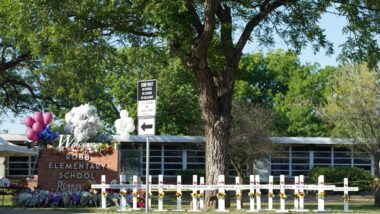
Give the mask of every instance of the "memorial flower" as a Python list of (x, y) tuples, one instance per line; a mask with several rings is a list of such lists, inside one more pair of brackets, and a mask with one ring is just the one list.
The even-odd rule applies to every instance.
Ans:
[(81, 199), (81, 194), (79, 193), (72, 193), (72, 200), (74, 205), (78, 205)]
[(132, 192), (132, 196), (135, 197), (137, 197), (137, 192)]
[(350, 196), (348, 194), (344, 194), (343, 198), (344, 202), (348, 202), (350, 200)]
[(293, 196), (294, 198), (298, 199), (299, 198), (299, 194), (298, 193), (294, 193)]
[(125, 196), (127, 192), (123, 190), (122, 189), (119, 193), (120, 196), (123, 197)]
[(302, 198), (306, 195), (305, 194), (304, 192), (300, 192), (299, 195), (300, 198)]
[(280, 192), (279, 196), (281, 200), (282, 199), (286, 199), (287, 198), (287, 194), (286, 196), (285, 192)]
[(190, 194), (192, 195), (191, 196), (194, 198), (198, 198), (198, 194), (195, 192)]
[(235, 196), (236, 199), (241, 199), (241, 194), (239, 193), (238, 192)]
[(204, 196), (204, 194), (203, 193), (199, 193), (198, 196), (198, 198), (203, 198)]
[(163, 199), (165, 194), (164, 192), (159, 192), (158, 195), (159, 199)]
[(176, 194), (176, 198), (180, 198), (182, 195), (182, 193), (177, 191)]
[(256, 192), (256, 197), (260, 197), (261, 196), (261, 192)]
[(224, 199), (225, 197), (225, 193), (221, 192), (219, 192), (217, 196), (219, 200), (220, 199)]
[(107, 192), (104, 191), (100, 194), (102, 194), (102, 197), (107, 197)]
[(255, 194), (254, 192), (249, 192), (248, 195), (250, 199), (254, 199), (256, 195)]
[(317, 198), (322, 199), (323, 199), (325, 195), (323, 191), (318, 193), (317, 194)]
[(273, 198), (274, 196), (273, 192), (269, 192), (268, 195), (269, 198)]

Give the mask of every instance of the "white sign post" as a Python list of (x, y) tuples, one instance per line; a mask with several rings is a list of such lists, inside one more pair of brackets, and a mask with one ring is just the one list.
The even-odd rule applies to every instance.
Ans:
[(241, 199), (242, 197), (240, 185), (240, 179), (237, 175), (235, 178), (236, 189), (236, 193), (235, 198), (236, 196), (236, 202), (237, 210), (241, 210)]
[(344, 186), (342, 187), (336, 187), (335, 186), (334, 191), (343, 191), (344, 195), (343, 194), (344, 208), (344, 212), (350, 212), (349, 209), (349, 199), (350, 201), (349, 191), (357, 191), (359, 190), (358, 187), (349, 187), (348, 184), (348, 178), (344, 178)]
[[(149, 135), (155, 135), (155, 122), (156, 108), (157, 86), (157, 80), (144, 80), (142, 81), (138, 81), (137, 91), (138, 109), (137, 107), (138, 125), (138, 135), (146, 135), (146, 176), (146, 184), (148, 183), (149, 175), (149, 161), (150, 157), (149, 152)], [(145, 194), (145, 201), (150, 202), (149, 194)], [(146, 185), (146, 193), (149, 193), (149, 185)], [(150, 206), (146, 206), (145, 213), (149, 211)]]
[(280, 210), (276, 210), (276, 212), (280, 212), (282, 213), (287, 212), (289, 211), (285, 209), (285, 200), (287, 196), (286, 197), (285, 188), (285, 179), (284, 175), (280, 175), (280, 196), (279, 194), (280, 200)]
[[(120, 206), (118, 210), (119, 211), (130, 211), (130, 209), (127, 210), (126, 208), (127, 204), (126, 197), (127, 190), (125, 188), (121, 188), (120, 191)], [(124, 175), (120, 175), (120, 183), (121, 185), (126, 184), (126, 176)]]
[(268, 187), (268, 211), (272, 211), (273, 209), (273, 199), (274, 195), (273, 190), (273, 176), (269, 176)]
[[(204, 210), (204, 193), (205, 191), (203, 187), (201, 189), (200, 187), (199, 198), (199, 203), (201, 211), (203, 208)], [(200, 185), (203, 186), (205, 185), (204, 181), (204, 177), (200, 177)]]
[(260, 211), (261, 209), (261, 198), (260, 183), (260, 177), (259, 175), (255, 175), (256, 192), (256, 198), (257, 210)]
[(255, 191), (254, 187), (255, 181), (255, 175), (250, 175), (250, 192), (248, 194), (250, 201), (250, 209), (246, 211), (249, 212), (257, 212), (259, 211), (255, 209)]
[(197, 175), (193, 175), (193, 186), (194, 188), (192, 192), (192, 207), (191, 211), (194, 212), (199, 212), (201, 211), (197, 209), (198, 194), (197, 191)]
[(295, 179), (294, 182), (295, 186), (294, 191), (293, 197), (294, 195), (294, 209), (291, 211), (298, 211), (299, 209), (299, 196), (300, 198), (298, 186), (299, 186), (299, 176), (295, 176), (294, 179)]
[(106, 179), (105, 175), (101, 175), (101, 186), (102, 184), (101, 191), (101, 207), (102, 209), (106, 209), (106, 202), (107, 194), (105, 184), (106, 186)]
[(178, 175), (177, 178), (177, 182), (176, 197), (177, 207), (176, 205), (176, 210), (172, 210), (174, 211), (178, 211), (179, 212), (186, 211), (182, 209), (182, 182), (181, 175)]
[(147, 195), (149, 196), (148, 201), (147, 205), (148, 203), (148, 206), (146, 208), (146, 212), (147, 210), (149, 211), (151, 207), (151, 203), (152, 189), (151, 187), (152, 183), (152, 177), (150, 174), (148, 177), (148, 184), (147, 189), (148, 187), (148, 193)]
[(132, 184), (135, 185), (136, 185), (134, 188), (133, 186), (132, 193), (132, 210), (139, 210), (141, 209), (137, 208), (137, 176), (135, 174), (132, 179)]
[(323, 212), (325, 211), (324, 206), (325, 191), (324, 184), (325, 186), (324, 181), (324, 175), (320, 175), (318, 178), (318, 191), (317, 195), (318, 201), (318, 207), (317, 211), (319, 212)]
[(225, 207), (225, 191), (224, 187), (225, 183), (225, 179), (224, 175), (219, 175), (218, 180), (219, 189), (218, 190), (218, 207), (217, 212), (229, 212), (229, 210), (226, 210)]
[(306, 212), (310, 211), (308, 209), (304, 209), (304, 199), (305, 195), (304, 188), (304, 175), (300, 175), (299, 178), (299, 210), (297, 211), (302, 212)]
[(157, 211), (168, 211), (163, 209), (163, 200), (165, 193), (164, 194), (163, 183), (163, 175), (159, 175), (158, 178), (158, 210), (154, 210)]

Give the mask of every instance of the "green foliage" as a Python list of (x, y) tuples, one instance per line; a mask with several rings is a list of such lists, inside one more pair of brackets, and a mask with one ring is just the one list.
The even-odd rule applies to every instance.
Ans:
[(176, 175), (181, 175), (182, 183), (185, 184), (192, 184), (193, 175), (197, 175), (198, 177), (198, 179), (205, 176), (205, 170), (203, 169), (187, 169), (185, 170), (180, 170), (176, 172)]
[(339, 187), (343, 186), (343, 179), (348, 177), (349, 186), (359, 187), (359, 191), (368, 191), (372, 188), (373, 177), (370, 172), (360, 168), (354, 167), (319, 167), (311, 169), (308, 173), (309, 179), (309, 183), (318, 183), (318, 175), (324, 175), (325, 184), (335, 185)]
[(293, 136), (329, 136), (329, 127), (316, 112), (324, 99), (323, 95), (330, 76), (335, 72), (335, 68), (329, 67), (322, 69), (317, 65), (301, 65), (297, 56), (294, 52), (285, 52), (281, 50), (277, 51), (265, 54), (261, 53), (244, 55), (241, 60), (239, 74), (235, 86), (234, 101), (244, 101), (250, 103), (259, 103), (267, 106), (273, 108), (274, 114), (274, 125), (275, 129), (272, 130), (274, 135)]

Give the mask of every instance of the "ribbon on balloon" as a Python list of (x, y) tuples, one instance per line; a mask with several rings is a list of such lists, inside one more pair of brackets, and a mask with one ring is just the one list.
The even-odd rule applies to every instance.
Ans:
[(33, 142), (37, 142), (43, 145), (45, 145), (51, 142), (56, 138), (58, 137), (59, 133), (57, 132), (53, 132), (52, 133), (50, 124), (53, 120), (53, 115), (49, 112), (41, 113), (43, 112), (35, 112), (33, 116), (34, 117), (29, 116), (25, 116), (24, 123), (27, 127), (25, 133), (28, 140)]

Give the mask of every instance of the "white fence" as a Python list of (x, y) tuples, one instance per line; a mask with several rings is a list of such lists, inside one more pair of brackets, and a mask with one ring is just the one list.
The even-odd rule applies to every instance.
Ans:
[[(210, 190), (218, 190), (218, 207), (217, 211), (222, 212), (227, 212), (225, 205), (225, 190), (235, 191), (236, 205), (237, 210), (241, 209), (242, 190), (249, 190), (248, 196), (250, 205), (248, 212), (258, 212), (263, 209), (261, 205), (261, 190), (268, 190), (268, 207), (266, 211), (270, 210), (278, 212), (289, 212), (285, 207), (285, 203), (287, 198), (285, 190), (294, 190), (293, 199), (294, 208), (289, 211), (302, 212), (306, 212), (310, 210), (304, 209), (304, 202), (305, 190), (312, 190), (317, 191), (317, 209), (313, 211), (326, 212), (324, 204), (326, 191), (343, 191), (344, 211), (348, 213), (349, 191), (358, 191), (358, 187), (348, 187), (348, 178), (344, 178), (344, 187), (337, 187), (334, 185), (325, 185), (323, 175), (318, 176), (318, 184), (304, 185), (304, 175), (295, 176), (294, 184), (285, 184), (285, 179), (284, 175), (280, 175), (280, 185), (273, 185), (273, 176), (269, 176), (269, 180), (268, 184), (260, 184), (260, 175), (251, 175), (249, 185), (240, 184), (238, 177), (235, 180), (235, 184), (231, 185), (225, 184), (225, 179), (224, 175), (219, 175), (218, 180), (218, 184), (214, 185), (204, 185), (204, 177), (200, 177), (200, 182), (198, 186), (198, 176), (194, 174), (192, 185), (182, 185), (181, 176), (177, 176), (177, 185), (165, 185), (163, 181), (163, 175), (158, 175), (158, 184), (152, 184), (152, 178), (149, 176), (149, 191), (148, 196), (152, 195), (150, 190), (154, 189), (158, 191), (158, 207), (157, 211), (166, 211), (164, 208), (164, 195), (166, 190), (176, 191), (177, 205), (175, 211), (184, 211), (182, 208), (182, 191), (191, 191), (192, 198), (190, 211), (199, 211), (204, 208), (204, 199), (205, 191)], [(97, 189), (101, 189), (102, 202), (101, 203), (102, 208), (106, 208), (106, 189), (120, 189), (120, 211), (138, 210), (137, 205), (137, 189), (146, 189), (146, 184), (137, 184), (137, 176), (133, 176), (132, 184), (126, 184), (126, 177), (123, 175), (120, 176), (120, 184), (106, 184), (106, 177), (102, 175), (101, 180), (101, 184), (94, 184), (90, 187)], [(132, 209), (126, 209), (126, 196), (125, 194), (127, 189), (132, 189)], [(280, 201), (280, 205), (279, 209), (273, 209), (273, 201), (275, 198), (274, 190), (279, 190), (278, 197)], [(150, 196), (149, 200), (145, 202), (145, 206), (151, 207), (151, 201)]]

